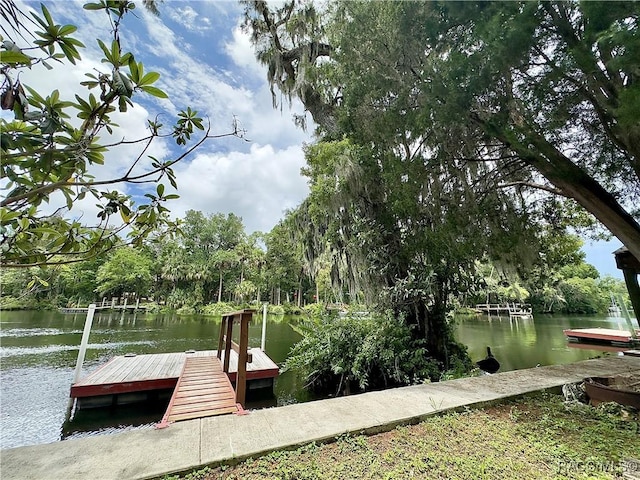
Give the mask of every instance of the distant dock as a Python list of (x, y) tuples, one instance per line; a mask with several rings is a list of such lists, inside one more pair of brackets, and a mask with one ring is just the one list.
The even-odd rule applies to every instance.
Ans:
[[(128, 297), (125, 297), (123, 303), (120, 305), (120, 298), (114, 297), (110, 302), (104, 297), (100, 305), (95, 307), (95, 311), (104, 311), (111, 310), (127, 312), (128, 311), (134, 312), (141, 311), (146, 311), (147, 306), (143, 304), (141, 306), (139, 297), (135, 298), (135, 303), (128, 303)], [(86, 313), (89, 311), (89, 307), (60, 307), (59, 312), (67, 314)]]
[(499, 315), (502, 313), (506, 313), (511, 317), (515, 317), (528, 318), (532, 317), (532, 306), (528, 304), (512, 303), (498, 304), (484, 303), (486, 304), (476, 304), (475, 308), (477, 313), (483, 313), (488, 315), (495, 314)]
[[(169, 398), (176, 386), (183, 370), (187, 358), (202, 357), (217, 357), (217, 351), (213, 350), (171, 353), (117, 356), (88, 375), (72, 385), (70, 396), (75, 399), (77, 408), (86, 408), (123, 405), (158, 398)], [(279, 375), (279, 367), (260, 348), (251, 348), (249, 352), (253, 360), (247, 364), (246, 373), (248, 390), (272, 387), (274, 378)], [(238, 369), (238, 354), (232, 349), (229, 356), (229, 380), (235, 383)], [(224, 351), (221, 356), (224, 362)]]
[[(94, 311), (129, 311), (133, 312), (138, 311), (146, 311), (147, 307), (144, 305), (136, 305), (132, 304), (130, 305), (126, 305), (106, 306), (96, 307)], [(60, 313), (70, 314), (81, 313), (88, 313), (88, 307), (62, 307), (58, 309)]]

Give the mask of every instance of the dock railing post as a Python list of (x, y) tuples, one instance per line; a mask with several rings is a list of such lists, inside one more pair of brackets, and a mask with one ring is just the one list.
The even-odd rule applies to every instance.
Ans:
[(236, 402), (239, 403), (244, 409), (246, 394), (246, 377), (248, 345), (248, 336), (249, 324), (252, 318), (252, 311), (248, 310), (245, 310), (240, 313), (240, 327), (239, 344), (238, 361), (236, 381)]
[(261, 345), (261, 349), (264, 353), (265, 350), (266, 344), (266, 335), (267, 313), (267, 305), (266, 301), (263, 305), (263, 317), (262, 326)]
[(218, 345), (217, 354), (217, 358), (220, 359), (222, 358), (222, 353), (224, 346), (224, 340), (227, 321), (227, 316), (223, 315), (221, 321), (221, 322)]
[(92, 303), (89, 306), (85, 323), (81, 341), (80, 349), (78, 355), (77, 363), (75, 371), (73, 383), (77, 383), (80, 377), (87, 347), (90, 332), (96, 308), (96, 305)]
[(233, 325), (234, 320), (233, 315), (227, 318), (226, 330), (225, 337), (226, 335), (225, 344), (223, 366), (223, 372), (228, 373), (229, 372), (230, 358), (230, 352), (232, 347)]

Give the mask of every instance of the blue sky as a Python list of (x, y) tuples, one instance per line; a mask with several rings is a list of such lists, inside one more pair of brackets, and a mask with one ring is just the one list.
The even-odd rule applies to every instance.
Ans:
[[(166, 125), (178, 111), (190, 106), (212, 122), (212, 133), (229, 133), (234, 117), (246, 134), (246, 139), (230, 138), (209, 141), (188, 159), (175, 167), (180, 198), (168, 204), (174, 216), (181, 217), (189, 208), (210, 213), (234, 213), (243, 219), (247, 231), (268, 231), (282, 218), (284, 210), (296, 207), (308, 192), (306, 181), (299, 173), (304, 161), (302, 145), (313, 140), (312, 136), (294, 127), (291, 114), (304, 112), (297, 101), (290, 107), (286, 101), (277, 109), (273, 108), (264, 68), (256, 62), (248, 36), (241, 29), (242, 9), (237, 1), (167, 1), (160, 3), (160, 17), (153, 16), (138, 4), (135, 14), (126, 17), (121, 30), (122, 45), (144, 63), (146, 71), (157, 71), (162, 75), (157, 85), (169, 94), (171, 100), (161, 100), (142, 94), (134, 97), (135, 108), (115, 120), (122, 126), (114, 134), (112, 140), (141, 138), (146, 134), (145, 120), (159, 115)], [(81, 8), (86, 1), (66, 0), (45, 3), (57, 23), (78, 25), (76, 36), (88, 47), (82, 51), (83, 62), (50, 71), (36, 68), (22, 75), (21, 80), (41, 91), (59, 89), (63, 97), (72, 99), (75, 92), (86, 96), (86, 90), (78, 85), (86, 72), (107, 71), (100, 62), (101, 54), (95, 38), (109, 39), (109, 25), (104, 12), (87, 12)], [(596, 266), (601, 273), (621, 277), (611, 253), (621, 245), (615, 240), (610, 242), (585, 242), (586, 260)], [(139, 147), (124, 147), (110, 152), (105, 165), (95, 172), (102, 177), (122, 174), (139, 151)], [(168, 160), (176, 151), (170, 143), (157, 142), (149, 153)], [(90, 200), (74, 207), (74, 211), (85, 218), (95, 218), (95, 207)], [(140, 193), (122, 184), (119, 189), (128, 194)], [(28, 7), (39, 9), (39, 3), (29, 2)]]
[(582, 250), (586, 253), (586, 262), (590, 263), (596, 267), (602, 276), (607, 275), (622, 279), (623, 278), (622, 271), (617, 269), (613, 252), (622, 246), (622, 243), (616, 239), (608, 241), (599, 241), (593, 242), (586, 240)]
[[(120, 127), (106, 143), (124, 138), (128, 140), (144, 137), (146, 120), (160, 114), (162, 122), (168, 125), (177, 112), (190, 106), (211, 122), (213, 135), (231, 132), (234, 117), (245, 132), (245, 139), (229, 138), (209, 141), (186, 160), (175, 167), (180, 198), (167, 204), (174, 216), (181, 217), (189, 208), (210, 213), (234, 213), (242, 217), (247, 231), (268, 231), (282, 218), (284, 210), (296, 207), (307, 194), (306, 180), (299, 175), (304, 162), (302, 145), (312, 140), (312, 135), (294, 127), (291, 113), (302, 113), (302, 108), (295, 102), (291, 109), (287, 102), (279, 109), (274, 109), (264, 70), (256, 61), (248, 37), (241, 31), (242, 9), (237, 1), (167, 1), (160, 4), (160, 17), (152, 16), (139, 4), (134, 14), (126, 17), (121, 28), (121, 39), (124, 49), (133, 52), (137, 60), (144, 63), (146, 71), (157, 71), (162, 75), (156, 85), (169, 94), (171, 100), (160, 100), (145, 94), (134, 95), (135, 107), (125, 115), (111, 114)], [(79, 29), (74, 35), (87, 46), (81, 52), (83, 60), (75, 66), (67, 64), (50, 71), (38, 67), (22, 73), (21, 80), (42, 92), (59, 89), (63, 98), (72, 99), (75, 93), (86, 96), (87, 90), (79, 85), (87, 72), (109, 71), (100, 61), (101, 53), (96, 42), (97, 37), (109, 41), (109, 24), (104, 12), (89, 12), (82, 9), (83, 1), (45, 2), (56, 23), (77, 25)], [(140, 147), (123, 147), (109, 152), (106, 164), (94, 172), (102, 178), (122, 174), (139, 151)], [(168, 142), (157, 142), (149, 154), (169, 160), (175, 153), (175, 146)], [(88, 201), (74, 207), (74, 213), (85, 218), (95, 218), (94, 202)], [(121, 185), (117, 188), (127, 194), (140, 193), (131, 186)], [(29, 2), (28, 6), (39, 10), (39, 3)]]

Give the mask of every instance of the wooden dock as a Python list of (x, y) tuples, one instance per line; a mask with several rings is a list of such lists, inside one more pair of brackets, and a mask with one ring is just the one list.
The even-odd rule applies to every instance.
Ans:
[(238, 412), (243, 410), (236, 402), (236, 395), (229, 379), (223, 371), (221, 362), (216, 356), (186, 357), (183, 370), (180, 376), (164, 417), (158, 427), (163, 428), (174, 422), (179, 421)]
[[(122, 311), (129, 312), (146, 311), (147, 307), (146, 305), (141, 305), (132, 304), (128, 305), (117, 305), (97, 306), (95, 309), (96, 312), (103, 311)], [(87, 307), (61, 307), (57, 310), (61, 313), (66, 314), (88, 313), (89, 308)]]
[(602, 343), (611, 345), (630, 346), (640, 343), (637, 339), (632, 336), (630, 332), (623, 330), (600, 328), (587, 328), (585, 329), (567, 329), (563, 330), (564, 334), (568, 338), (570, 342)]
[[(78, 408), (128, 404), (144, 400), (159, 392), (170, 396), (170, 390), (175, 388), (188, 358), (209, 357), (216, 357), (218, 351), (212, 350), (173, 353), (117, 356), (73, 385), (72, 384), (70, 397), (78, 399)], [(247, 364), (246, 376), (249, 389), (267, 387), (273, 384), (273, 380), (279, 373), (279, 367), (260, 348), (254, 348), (249, 350), (252, 355), (252, 362)], [(229, 356), (229, 381), (235, 382), (238, 366), (238, 354), (232, 350)]]
[(477, 313), (483, 313), (488, 315), (495, 314), (499, 315), (502, 313), (506, 313), (511, 317), (517, 317), (528, 318), (532, 317), (532, 305), (516, 303), (496, 304), (484, 303), (486, 304), (476, 304), (475, 308)]

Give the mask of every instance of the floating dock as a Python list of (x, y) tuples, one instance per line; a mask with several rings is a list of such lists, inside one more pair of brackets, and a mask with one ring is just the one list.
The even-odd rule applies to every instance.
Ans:
[(630, 332), (623, 330), (600, 328), (588, 328), (584, 329), (567, 329), (562, 331), (570, 342), (577, 342), (607, 344), (617, 346), (627, 346), (640, 345), (640, 341), (637, 339), (639, 332), (636, 333), (636, 338), (633, 337)]
[[(160, 398), (170, 398), (184, 369), (188, 358), (210, 357), (217, 359), (217, 351), (213, 350), (172, 353), (117, 356), (71, 386), (70, 396), (76, 400), (76, 408), (87, 408), (122, 405)], [(249, 350), (252, 360), (247, 366), (246, 373), (248, 390), (272, 387), (274, 378), (279, 375), (279, 368), (260, 348), (253, 348)], [(229, 356), (229, 369), (228, 378), (230, 382), (235, 382), (238, 369), (238, 354), (232, 349)], [(221, 353), (222, 361), (224, 361), (224, 352)]]

